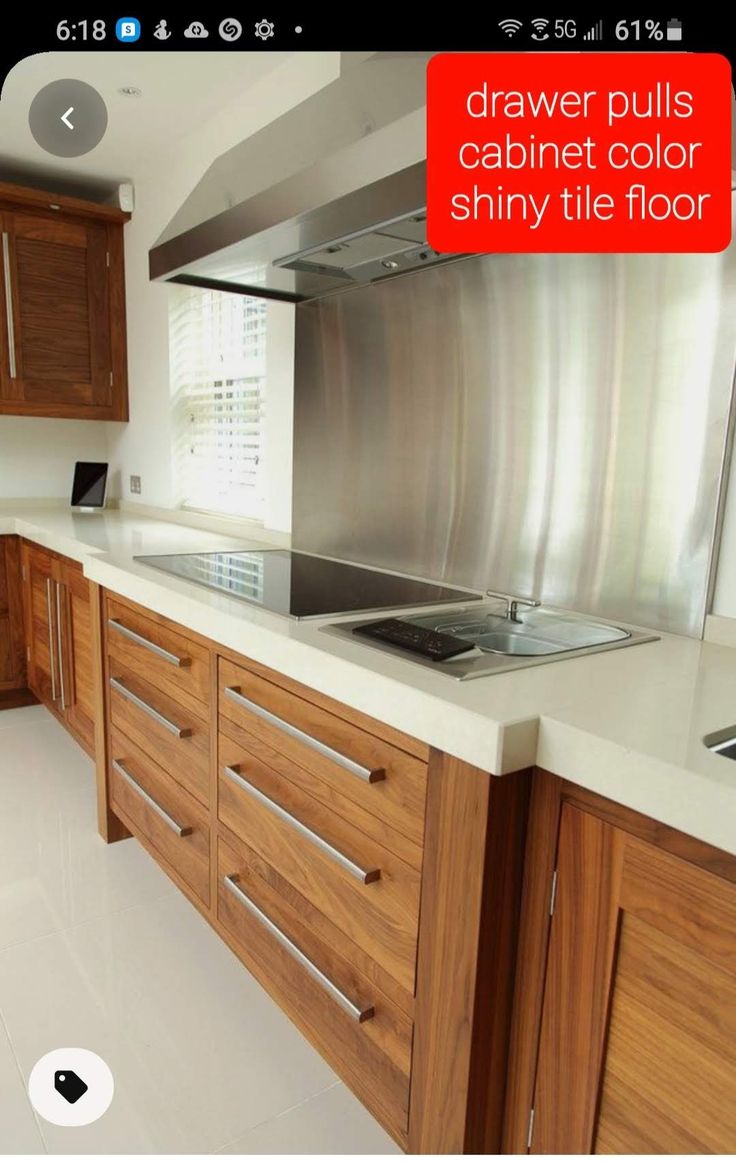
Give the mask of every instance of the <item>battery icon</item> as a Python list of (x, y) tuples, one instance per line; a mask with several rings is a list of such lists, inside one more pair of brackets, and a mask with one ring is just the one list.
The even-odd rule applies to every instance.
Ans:
[(682, 23), (676, 19), (672, 19), (668, 21), (666, 28), (666, 39), (669, 41), (682, 41)]

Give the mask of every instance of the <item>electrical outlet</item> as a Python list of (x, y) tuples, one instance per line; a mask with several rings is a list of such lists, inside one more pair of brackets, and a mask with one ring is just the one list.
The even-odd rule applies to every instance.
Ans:
[(129, 482), (130, 480), (130, 490), (131, 494), (141, 494), (141, 477), (138, 475), (130, 475)]

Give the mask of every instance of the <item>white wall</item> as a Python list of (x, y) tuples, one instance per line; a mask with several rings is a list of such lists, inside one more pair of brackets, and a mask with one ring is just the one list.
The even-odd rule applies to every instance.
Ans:
[[(103, 461), (108, 459), (108, 428), (114, 427), (98, 421), (79, 421), (7, 416), (0, 416), (0, 498), (57, 498), (70, 499), (74, 462), (78, 460)], [(115, 495), (115, 482), (111, 481), (110, 495)]]
[(724, 617), (736, 618), (736, 449), (731, 462), (726, 502), (712, 613)]
[[(256, 83), (190, 135), (183, 135), (145, 171), (135, 175), (135, 214), (126, 228), (126, 261), (130, 423), (109, 436), (110, 460), (122, 479), (122, 498), (130, 499), (128, 475), (136, 474), (142, 477), (142, 496), (131, 498), (151, 506), (174, 507), (178, 504), (172, 474), (168, 347), (168, 288), (149, 282), (148, 251), (212, 162), (224, 152), (334, 79), (339, 67), (337, 53), (298, 53)], [(271, 468), (269, 506), (265, 524), (276, 529), (290, 529), (290, 480), (287, 466), (291, 464), (290, 413), (292, 387), (293, 311), (282, 308), (278, 322), (278, 347), (275, 336), (269, 340), (269, 390), (274, 392), (269, 411), (288, 430), (266, 439)]]

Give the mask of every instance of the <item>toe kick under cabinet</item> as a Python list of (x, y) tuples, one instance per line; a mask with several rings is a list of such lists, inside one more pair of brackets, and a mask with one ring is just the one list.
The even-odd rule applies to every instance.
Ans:
[(404, 1148), (425, 1153), (496, 1149), (500, 1142), (505, 1051), (509, 1030), (513, 966), (513, 918), (519, 901), (527, 779), (495, 780), (395, 730), (108, 592), (101, 606), (106, 726), (104, 755), (98, 755), (98, 779), (108, 838), (133, 832), (323, 1056)]

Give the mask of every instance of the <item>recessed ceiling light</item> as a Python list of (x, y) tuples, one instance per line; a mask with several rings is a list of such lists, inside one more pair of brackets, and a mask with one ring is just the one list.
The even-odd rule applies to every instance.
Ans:
[(119, 88), (118, 92), (122, 95), (133, 97), (138, 97), (142, 96), (142, 90), (135, 86), (126, 86)]

